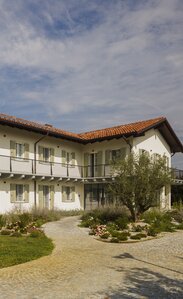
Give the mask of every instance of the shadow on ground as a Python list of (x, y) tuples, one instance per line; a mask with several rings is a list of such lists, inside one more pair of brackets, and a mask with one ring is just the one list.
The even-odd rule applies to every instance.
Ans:
[[(127, 270), (121, 267), (116, 269), (117, 271), (125, 273), (125, 277), (123, 281), (123, 287), (116, 290), (111, 290), (108, 294), (108, 299), (127, 299), (131, 298), (166, 299), (183, 299), (183, 275), (181, 280), (177, 278), (173, 279), (166, 276), (157, 272), (151, 270), (147, 268), (139, 268), (137, 267), (130, 270)], [(125, 253), (125, 254), (117, 256), (114, 258), (125, 259), (125, 258), (136, 259), (131, 255)], [(179, 274), (179, 278), (181, 273), (178, 271), (164, 267), (161, 268), (169, 270)], [(142, 262), (147, 263), (143, 259)]]

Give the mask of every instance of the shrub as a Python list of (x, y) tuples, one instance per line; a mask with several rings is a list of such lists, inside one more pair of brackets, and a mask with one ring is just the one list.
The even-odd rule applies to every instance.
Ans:
[(124, 209), (120, 208), (106, 207), (108, 208), (103, 208), (94, 210), (89, 212), (84, 213), (81, 218), (82, 222), (88, 224), (88, 219), (90, 222), (91, 218), (93, 222), (99, 224), (107, 224), (111, 222), (115, 222), (116, 219), (123, 218), (123, 217), (128, 219), (126, 211)]
[(35, 238), (39, 238), (44, 236), (45, 235), (43, 231), (37, 230), (35, 230), (30, 233), (30, 237)]
[(117, 238), (111, 238), (110, 242), (113, 243), (119, 243), (119, 239)]
[(147, 231), (148, 236), (153, 236), (153, 237), (157, 236), (157, 235), (159, 232), (157, 229), (151, 226), (150, 226)]
[(32, 223), (33, 216), (29, 213), (25, 212), (21, 214), (19, 214), (19, 219), (18, 224), (19, 222), (19, 227), (22, 228), (26, 227), (31, 221)]
[(108, 232), (103, 233), (101, 236), (100, 234), (100, 238), (104, 239), (108, 239), (110, 235)]
[(135, 235), (133, 235), (129, 238), (136, 240), (140, 240), (142, 238), (146, 238), (147, 236), (147, 235), (143, 233), (139, 233)]
[(127, 226), (129, 222), (128, 217), (124, 215), (124, 216), (119, 217), (115, 220), (115, 224), (117, 224), (119, 228), (119, 229), (124, 230), (122, 229), (127, 229)]
[(12, 233), (11, 236), (12, 237), (22, 237), (22, 234), (19, 232), (16, 231)]
[(128, 240), (129, 233), (125, 232), (121, 232), (117, 235), (119, 236), (117, 237), (119, 241), (124, 241)]
[(1, 235), (10, 235), (12, 232), (10, 230), (4, 229), (2, 230), (1, 231)]
[(4, 225), (5, 227), (6, 222), (5, 217), (2, 215), (0, 215), (0, 227), (1, 229)]
[(138, 225), (134, 225), (133, 227), (133, 231), (136, 232), (142, 232), (144, 228), (142, 226)]
[(151, 209), (153, 210), (147, 211), (144, 213), (143, 213), (141, 217), (144, 221), (145, 222), (149, 224), (151, 224), (157, 219), (161, 218), (162, 214), (162, 212), (160, 212), (160, 211), (156, 209)]
[(175, 226), (176, 230), (177, 229), (183, 230), (183, 223), (180, 224)]
[(176, 222), (183, 223), (183, 210), (173, 210), (168, 212), (170, 215)]

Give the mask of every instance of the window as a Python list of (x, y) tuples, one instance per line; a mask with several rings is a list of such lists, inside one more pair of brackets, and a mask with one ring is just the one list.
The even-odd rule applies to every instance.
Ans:
[(74, 166), (76, 165), (75, 152), (70, 152), (72, 153), (68, 152), (64, 151), (66, 150), (62, 150), (61, 157), (62, 155), (62, 161), (63, 165), (67, 166), (65, 165), (68, 164)]
[(24, 189), (22, 184), (18, 184), (17, 186), (16, 184), (16, 201), (20, 201), (18, 202), (23, 201), (23, 199)]
[(48, 148), (43, 148), (43, 161), (48, 162), (50, 159), (50, 149)]
[(21, 158), (25, 157), (24, 156), (24, 144), (16, 143), (16, 157)]
[(65, 186), (63, 186), (62, 189), (62, 201), (65, 202), (74, 202), (75, 200), (75, 187)]
[(120, 158), (121, 156), (121, 150), (119, 149), (117, 150), (112, 150), (111, 153), (111, 160), (114, 161)]

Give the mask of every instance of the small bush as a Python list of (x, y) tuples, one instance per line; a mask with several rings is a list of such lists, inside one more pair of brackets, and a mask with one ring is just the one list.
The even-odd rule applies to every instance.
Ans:
[(118, 237), (117, 237), (119, 241), (127, 241), (128, 239), (129, 233), (124, 232), (120, 232), (118, 235)]
[(173, 211), (169, 211), (170, 216), (177, 222), (179, 223), (183, 223), (183, 210), (171, 210)]
[(123, 217), (119, 217), (115, 220), (115, 224), (118, 225), (119, 229), (124, 230), (122, 229), (127, 229), (127, 224), (128, 226), (129, 221), (127, 216), (121, 216)]
[(113, 243), (119, 243), (119, 239), (117, 238), (111, 238), (110, 242)]
[(140, 240), (142, 238), (146, 238), (147, 236), (148, 235), (141, 233), (137, 233), (139, 234), (133, 235), (129, 238), (136, 240)]
[(100, 235), (100, 238), (104, 239), (108, 239), (110, 235), (108, 232), (103, 233), (105, 234)]
[(133, 231), (136, 232), (142, 232), (143, 231), (143, 227), (139, 225), (134, 226), (136, 225), (133, 226)]
[(31, 221), (32, 223), (33, 216), (29, 213), (25, 212), (21, 214), (19, 214), (19, 227), (22, 228), (26, 227)]
[(19, 232), (16, 231), (12, 233), (11, 236), (12, 237), (22, 237), (22, 234)]
[(4, 229), (2, 230), (1, 231), (1, 235), (10, 235), (12, 232), (10, 230)]
[(4, 225), (5, 227), (6, 221), (4, 215), (0, 215), (0, 227), (1, 229)]
[(35, 230), (31, 232), (30, 235), (31, 238), (39, 238), (44, 236), (44, 232), (39, 230)]
[(151, 226), (150, 226), (147, 231), (148, 236), (153, 236), (153, 237), (157, 236), (157, 235), (159, 232), (157, 229)]
[(180, 224), (175, 226), (176, 230), (177, 229), (183, 230), (183, 223)]

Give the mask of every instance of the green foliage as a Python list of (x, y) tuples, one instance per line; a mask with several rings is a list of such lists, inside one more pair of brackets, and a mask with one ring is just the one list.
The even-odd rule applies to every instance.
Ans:
[(118, 238), (111, 238), (110, 242), (113, 243), (119, 243), (120, 242)]
[(171, 172), (167, 169), (166, 164), (166, 157), (160, 157), (152, 163), (151, 159), (147, 154), (143, 154), (139, 156), (133, 155), (135, 154), (130, 154), (126, 159), (120, 160), (115, 161), (113, 167), (115, 175), (115, 181), (109, 185), (109, 193), (111, 201), (125, 205), (129, 210), (131, 214), (134, 221), (136, 221), (140, 215), (151, 207), (156, 207), (159, 203), (158, 193), (163, 186), (170, 184), (171, 180)]
[(183, 223), (179, 224), (174, 227), (177, 229), (183, 230)]
[(181, 210), (173, 210), (169, 211), (169, 213), (171, 216), (176, 222), (183, 223), (183, 209), (179, 209)]
[(1, 229), (4, 225), (5, 227), (6, 221), (4, 215), (0, 215), (0, 227)]
[(100, 238), (104, 239), (108, 239), (110, 235), (108, 232), (103, 233), (105, 234), (100, 235)]
[(148, 211), (147, 211), (141, 215), (141, 217), (143, 220), (145, 222), (149, 224), (152, 224), (156, 219), (160, 219), (163, 217), (161, 216), (165, 214), (161, 212), (161, 211), (157, 209), (153, 209)]
[(18, 264), (24, 263), (28, 261), (34, 260), (43, 256), (48, 255), (51, 253), (54, 247), (52, 241), (44, 235), (42, 238), (19, 237), (15, 237), (11, 238), (10, 236), (0, 236), (0, 268), (11, 266)]
[(123, 229), (121, 230), (126, 229), (127, 229), (129, 221), (128, 217), (125, 215), (122, 217), (120, 217), (115, 220), (115, 224), (120, 228), (118, 229)]
[(45, 235), (43, 231), (38, 230), (34, 230), (30, 233), (30, 237), (33, 238), (38, 238), (46, 236)]
[(22, 234), (20, 232), (16, 231), (12, 233), (11, 236), (12, 237), (22, 237)]
[(141, 238), (145, 238), (148, 236), (146, 234), (142, 233), (138, 233), (138, 234), (130, 236), (131, 239), (136, 240), (140, 240)]
[(80, 226), (83, 227), (90, 227), (101, 224), (104, 224), (111, 225), (109, 224), (115, 222), (117, 226), (116, 220), (118, 222), (119, 226), (127, 228), (126, 227), (128, 222), (129, 222), (127, 214), (125, 210), (121, 208), (117, 208), (109, 207), (107, 208), (103, 208), (94, 210), (89, 212), (85, 212), (81, 217), (82, 222), (81, 222)]
[(12, 232), (10, 230), (4, 229), (2, 230), (1, 231), (1, 235), (10, 235)]
[(155, 227), (149, 227), (147, 231), (148, 236), (152, 236), (153, 237), (157, 236), (158, 232), (159, 234), (159, 229), (158, 231)]

